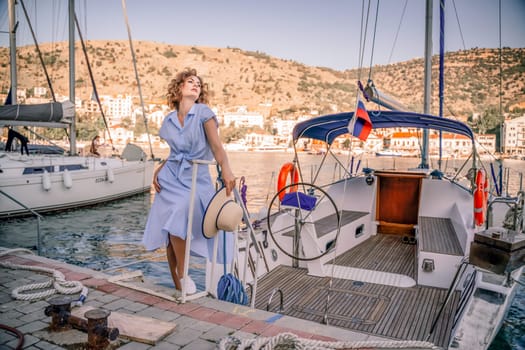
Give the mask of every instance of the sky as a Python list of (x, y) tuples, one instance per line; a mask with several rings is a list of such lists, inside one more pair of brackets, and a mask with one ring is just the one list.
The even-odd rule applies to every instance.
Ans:
[[(279, 58), (296, 61), (307, 65), (325, 67), (340, 70), (405, 61), (424, 56), (425, 0), (379, 0), (379, 8), (376, 0), (197, 0), (190, 1), (166, 0), (125, 0), (132, 38), (170, 44), (242, 49), (250, 51), (257, 51)], [(501, 47), (525, 48), (525, 0), (446, 0), (445, 5), (445, 51), (475, 48), (498, 48), (500, 44), (499, 19), (499, 5), (501, 1)], [(76, 0), (76, 12), (85, 40), (128, 40), (122, 0)], [(23, 0), (39, 43), (67, 41), (67, 0)], [(17, 45), (34, 44), (21, 6), (16, 6), (19, 25), (17, 32)], [(0, 0), (0, 46), (9, 46), (7, 0)], [(439, 0), (433, 0), (433, 54), (439, 53)], [(360, 28), (366, 25), (367, 16), (363, 16), (363, 6), (365, 11), (370, 7), (366, 35)], [(364, 53), (359, 55), (360, 47), (364, 47)]]

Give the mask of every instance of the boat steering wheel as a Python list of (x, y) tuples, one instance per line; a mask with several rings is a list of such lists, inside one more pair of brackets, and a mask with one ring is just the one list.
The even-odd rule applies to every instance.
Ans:
[[(310, 261), (318, 259), (330, 252), (332, 247), (335, 247), (339, 234), (341, 216), (334, 201), (330, 195), (320, 187), (310, 183), (299, 182), (289, 184), (280, 189), (273, 197), (268, 208), (267, 217), (267, 227), (271, 237), (276, 246), (287, 256), (300, 261)], [(334, 231), (324, 232), (329, 227), (335, 228), (335, 237), (324, 244), (319, 243), (324, 241), (322, 237)]]

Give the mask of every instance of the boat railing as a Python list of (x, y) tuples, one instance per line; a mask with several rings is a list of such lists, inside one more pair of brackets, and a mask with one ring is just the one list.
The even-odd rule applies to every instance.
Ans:
[(17, 204), (26, 210), (34, 216), (36, 217), (37, 223), (37, 249), (38, 255), (41, 255), (41, 245), (40, 224), (42, 218), (43, 220), (43, 216), (38, 213), (21, 202), (7, 193), (2, 190), (0, 190), (0, 194), (1, 194)]
[(436, 328), (438, 322), (448, 304), (452, 300), (452, 296), (454, 292), (459, 284), (468, 266), (468, 261), (465, 259), (463, 259), (457, 269), (454, 277), (443, 302), (440, 307), (432, 324), (429, 332), (426, 339), (429, 340), (434, 332)]
[[(193, 214), (195, 206), (196, 198), (197, 179), (198, 169), (200, 165), (215, 165), (216, 161), (200, 160), (192, 160), (192, 182), (189, 207), (189, 211), (186, 237), (185, 256), (190, 256), (191, 242), (193, 222)], [(257, 277), (259, 261), (261, 260), (261, 253), (255, 236), (255, 232), (250, 220), (249, 213), (237, 189), (235, 187), (233, 190), (234, 197), (237, 203), (241, 206), (243, 214), (243, 219), (246, 224), (249, 234), (249, 238), (253, 244), (257, 254), (257, 258), (255, 266), (255, 275), (251, 292), (252, 296), (251, 301), (251, 308), (255, 306), (255, 300), (257, 284)], [(211, 291), (207, 290), (190, 295), (186, 294), (186, 287), (183, 283), (182, 288), (180, 302), (184, 303), (188, 300), (193, 300), (207, 295)], [(217, 263), (218, 240), (217, 236), (214, 240), (211, 274), (207, 277), (209, 282), (211, 282)], [(189, 259), (184, 259), (184, 276), (188, 275), (189, 265)], [(208, 287), (212, 283), (207, 283)]]
[(259, 263), (261, 259), (262, 253), (259, 247), (257, 240), (255, 236), (255, 230), (251, 222), (250, 216), (248, 211), (243, 201), (241, 196), (236, 188), (233, 189), (234, 196), (238, 204), (241, 206), (243, 214), (243, 219), (245, 223), (248, 230), (250, 239), (255, 249), (257, 256), (255, 267), (253, 284), (251, 287), (251, 292), (250, 305), (253, 309), (255, 307), (255, 303), (257, 284), (258, 279)]
[(519, 191), (517, 196), (512, 197), (506, 196), (496, 197), (489, 201), (487, 208), (487, 219), (485, 224), (487, 229), (493, 225), (493, 205), (500, 203), (505, 204), (509, 206), (509, 212), (512, 216), (511, 220), (512, 224), (510, 225), (512, 230), (517, 231), (521, 230), (520, 223), (520, 214), (522, 217), (524, 208), (525, 196), (525, 191)]

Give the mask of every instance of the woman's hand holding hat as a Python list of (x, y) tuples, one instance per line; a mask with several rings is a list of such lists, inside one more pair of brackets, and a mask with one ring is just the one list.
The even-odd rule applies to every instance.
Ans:
[(226, 194), (228, 197), (234, 188), (235, 188), (236, 184), (236, 179), (232, 172), (230, 171), (228, 172), (223, 172), (222, 177), (223, 183), (226, 188)]

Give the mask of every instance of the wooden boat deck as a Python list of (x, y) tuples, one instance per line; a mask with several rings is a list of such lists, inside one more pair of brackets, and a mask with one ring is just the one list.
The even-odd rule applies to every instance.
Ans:
[(346, 266), (379, 271), (406, 275), (412, 278), (416, 279), (416, 270), (415, 263), (416, 245), (403, 243), (401, 236), (395, 235), (377, 234), (350, 250), (342, 254), (335, 259), (330, 261), (331, 264)]
[(420, 249), (423, 251), (453, 255), (463, 255), (463, 251), (452, 223), (449, 218), (429, 217), (420, 216), (418, 225)]
[[(281, 266), (258, 280), (255, 308), (266, 310), (268, 301), (273, 290), (277, 288), (283, 292), (283, 314), (322, 323), (326, 307), (327, 296), (329, 292), (328, 321), (330, 325), (394, 339), (426, 340), (432, 324), (446, 295), (447, 290), (438, 288), (420, 286), (404, 288), (334, 278), (330, 287), (330, 278), (309, 276), (306, 269)], [(401, 237), (390, 235), (377, 235), (336, 259), (335, 264), (363, 268), (373, 268), (381, 271), (401, 273), (414, 277), (415, 245), (401, 243)], [(437, 324), (435, 331), (428, 340), (439, 346), (448, 345), (452, 317), (459, 301), (459, 293), (455, 293)], [(270, 311), (278, 311), (279, 307), (278, 295), (274, 295)], [(405, 250), (405, 254), (396, 255)], [(379, 261), (376, 256), (382, 256)]]

